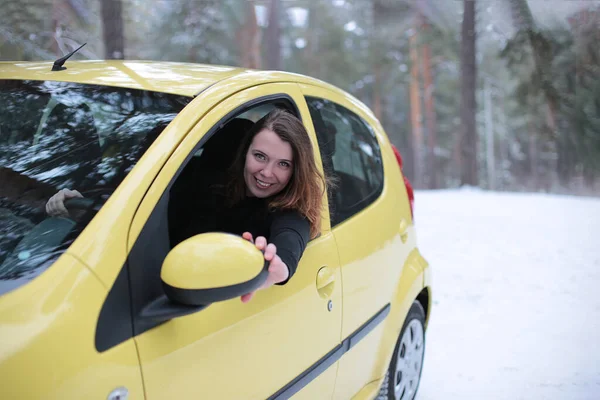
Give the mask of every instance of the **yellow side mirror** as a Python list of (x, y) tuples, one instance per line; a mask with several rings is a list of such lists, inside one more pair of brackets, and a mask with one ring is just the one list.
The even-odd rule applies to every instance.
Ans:
[(268, 265), (265, 261), (263, 255), (253, 244), (238, 236), (224, 233), (207, 233), (194, 236), (184, 241), (171, 250), (163, 262), (161, 273), (161, 277), (166, 295), (173, 301), (187, 305), (200, 306), (237, 297), (255, 290), (263, 284), (268, 274)]

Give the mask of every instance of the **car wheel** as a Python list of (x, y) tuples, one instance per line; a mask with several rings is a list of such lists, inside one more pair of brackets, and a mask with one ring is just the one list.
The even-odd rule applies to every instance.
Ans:
[(412, 305), (409, 311), (398, 339), (390, 364), (379, 395), (376, 399), (383, 400), (413, 400), (417, 392), (421, 376), (424, 355), (425, 341), (424, 329), (425, 317), (425, 313), (423, 308), (419, 302), (415, 301)]

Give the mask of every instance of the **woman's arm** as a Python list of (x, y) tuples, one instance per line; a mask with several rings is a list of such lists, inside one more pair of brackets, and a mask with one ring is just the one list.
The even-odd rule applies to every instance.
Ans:
[[(255, 244), (258, 249), (264, 252), (265, 260), (269, 262), (268, 275), (266, 282), (259, 289), (265, 289), (275, 284), (280, 285), (287, 283), (296, 270), (297, 266), (309, 239), (310, 225), (306, 219), (296, 212), (283, 212), (274, 214), (272, 219), (269, 240), (262, 236), (257, 237), (255, 241), (250, 232), (245, 232), (242, 236), (247, 240)], [(248, 302), (254, 296), (255, 292), (251, 292), (241, 297), (242, 302)]]
[(283, 285), (295, 274), (299, 262), (302, 256), (310, 237), (310, 225), (307, 219), (302, 216), (296, 211), (279, 211), (273, 214), (268, 241), (276, 246), (277, 250), (277, 254), (286, 265), (289, 271), (289, 275), (286, 280), (276, 284)]

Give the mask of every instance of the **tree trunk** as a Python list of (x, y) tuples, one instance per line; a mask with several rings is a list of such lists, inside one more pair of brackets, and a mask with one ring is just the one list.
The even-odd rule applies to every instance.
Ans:
[[(428, 146), (427, 156), (429, 177), (428, 188), (435, 189), (440, 187), (439, 178), (439, 173), (435, 151), (437, 144), (437, 125), (434, 101), (434, 86), (432, 74), (431, 55), (431, 46), (425, 41), (422, 45), (422, 68), (424, 84), (424, 89), (425, 123)], [(428, 23), (423, 20), (422, 31), (426, 35), (430, 28)]]
[(553, 56), (551, 52), (551, 46), (549, 42), (542, 33), (537, 30), (530, 10), (526, 0), (509, 0), (510, 8), (513, 21), (517, 29), (526, 33), (533, 51), (536, 73), (542, 79), (542, 89), (547, 101), (547, 123), (553, 133), (557, 133), (558, 123), (557, 125), (558, 95), (554, 86), (550, 68), (552, 63)]
[(237, 41), (240, 47), (240, 65), (247, 68), (256, 69), (261, 68), (260, 37), (260, 31), (257, 22), (254, 6), (252, 2), (245, 2), (245, 20), (240, 30), (238, 30)]
[(540, 186), (540, 182), (538, 172), (539, 168), (538, 167), (537, 142), (537, 138), (533, 130), (530, 130), (529, 135), (529, 144), (528, 142), (529, 148), (529, 158), (530, 162), (529, 164), (531, 180), (533, 187), (533, 189), (537, 191), (541, 185)]
[(52, 47), (52, 51), (59, 59), (62, 55), (59, 47), (58, 40), (58, 34), (60, 27), (60, 11), (59, 0), (54, 0), (52, 3), (52, 22), (53, 30), (52, 35), (53, 39), (51, 47)]
[(374, 79), (372, 89), (372, 108), (375, 115), (379, 121), (383, 122), (381, 83), (382, 67), (381, 67), (383, 55), (379, 52), (381, 41), (381, 31), (380, 31), (382, 12), (382, 7), (381, 0), (372, 0), (372, 18), (373, 28), (371, 46), (373, 47), (371, 53), (373, 56), (371, 61)]
[(528, 154), (529, 162), (528, 164), (529, 174), (533, 187), (533, 189), (537, 191), (540, 187), (539, 183), (538, 170), (539, 170), (538, 163), (537, 146), (536, 135), (536, 131), (532, 116), (531, 111), (533, 107), (531, 100), (529, 100), (527, 106), (527, 121), (528, 145)]
[(309, 13), (308, 18), (307, 45), (307, 62), (309, 75), (318, 78), (322, 77), (321, 58), (319, 54), (319, 41), (318, 30), (320, 26), (318, 16), (319, 5), (314, 2), (310, 2), (308, 6)]
[(101, 0), (101, 12), (103, 27), (103, 35), (105, 50), (105, 59), (124, 59), (124, 31), (122, 15), (122, 4), (121, 0)]
[(273, 70), (281, 70), (281, 60), (280, 27), (279, 22), (280, 10), (279, 12), (280, 4), (279, 0), (271, 0), (269, 10), (269, 14), (268, 25), (266, 34), (267, 56), (267, 68)]
[(373, 96), (373, 112), (378, 120), (382, 122), (383, 120), (382, 110), (381, 85), (381, 68), (379, 65), (375, 65), (374, 68)]
[(546, 123), (557, 142), (558, 157), (557, 166), (557, 172), (563, 183), (569, 178), (571, 166), (563, 164), (570, 161), (571, 156), (564, 153), (572, 150), (562, 144), (567, 143), (571, 140), (565, 136), (568, 133), (560, 131), (559, 126), (558, 113), (560, 105), (558, 92), (554, 84), (551, 69), (553, 59), (552, 46), (546, 37), (537, 28), (533, 19), (527, 0), (509, 0), (511, 14), (514, 24), (518, 31), (525, 32), (529, 41), (533, 52), (535, 67), (535, 74), (541, 78), (542, 86), (542, 92), (546, 100)]
[(485, 78), (484, 87), (484, 99), (485, 129), (486, 164), (487, 174), (487, 186), (489, 190), (496, 190), (496, 173), (495, 150), (494, 108), (492, 94), (492, 88), (489, 79)]
[(476, 129), (476, 51), (475, 10), (475, 1), (471, 0), (464, 0), (464, 9), (462, 27), (461, 50), (461, 123), (462, 127), (461, 138), (462, 161), (461, 178), (461, 185), (478, 186), (477, 156), (478, 140)]
[(412, 125), (414, 172), (414, 179), (413, 181), (415, 188), (423, 188), (423, 177), (424, 173), (423, 168), (423, 143), (422, 118), (419, 73), (419, 56), (417, 34), (418, 22), (413, 33), (409, 40), (411, 65), (410, 75), (411, 73), (411, 78), (409, 87), (410, 95), (411, 127)]

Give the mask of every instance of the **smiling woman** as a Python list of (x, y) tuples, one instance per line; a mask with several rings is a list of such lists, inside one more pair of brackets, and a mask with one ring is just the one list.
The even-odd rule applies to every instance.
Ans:
[(239, 201), (249, 194), (261, 198), (270, 198), (269, 207), (284, 209), (296, 209), (307, 218), (311, 226), (311, 238), (319, 234), (322, 195), (325, 185), (324, 178), (318, 170), (316, 166), (311, 142), (304, 126), (300, 120), (287, 111), (276, 109), (257, 122), (242, 141), (236, 158), (229, 171), (230, 178), (229, 191), (233, 202)]
[[(212, 174), (209, 192), (204, 191), (194, 202), (195, 206), (186, 219), (187, 223), (171, 236), (177, 236), (173, 245), (202, 232), (222, 231), (240, 235), (252, 242), (265, 253), (265, 260), (270, 263), (269, 276), (262, 288), (287, 282), (294, 273), (308, 241), (319, 234), (323, 194), (325, 182), (316, 165), (310, 139), (302, 122), (289, 112), (281, 109), (274, 109), (255, 123), (243, 137), (231, 166), (224, 175)], [(252, 297), (252, 293), (242, 297), (242, 301), (247, 301)], [(175, 199), (170, 208), (179, 207)]]
[(288, 183), (292, 174), (292, 148), (290, 144), (282, 140), (276, 133), (269, 129), (264, 129), (257, 134), (252, 142), (245, 159), (244, 178), (246, 186), (248, 189), (247, 195), (258, 197), (268, 197), (281, 191)]

